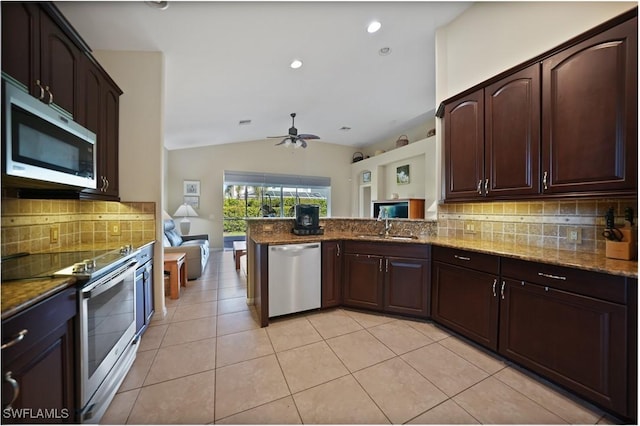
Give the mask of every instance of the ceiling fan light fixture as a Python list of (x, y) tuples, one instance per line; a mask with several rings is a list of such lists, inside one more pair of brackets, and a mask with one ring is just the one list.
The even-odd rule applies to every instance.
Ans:
[(160, 0), (148, 0), (150, 1), (145, 1), (146, 4), (151, 7), (160, 10), (166, 10), (169, 6), (169, 5), (168, 1)]
[(376, 32), (381, 29), (382, 24), (378, 21), (373, 21), (368, 25), (367, 30), (367, 32), (371, 34)]
[(381, 47), (378, 52), (380, 56), (387, 56), (391, 54), (391, 50), (392, 51), (390, 47)]
[(302, 67), (303, 63), (302, 61), (298, 59), (295, 59), (291, 62), (290, 67), (293, 69), (298, 69)]

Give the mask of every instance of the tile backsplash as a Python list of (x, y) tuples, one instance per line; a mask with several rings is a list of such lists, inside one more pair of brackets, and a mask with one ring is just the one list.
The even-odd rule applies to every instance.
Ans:
[[(634, 210), (634, 224), (637, 223), (637, 199), (601, 199), (599, 200), (576, 200), (517, 202), (493, 202), (445, 204), (438, 206), (438, 235), (460, 238), (510, 242), (539, 247), (545, 247), (582, 252), (598, 252), (605, 250), (605, 240), (602, 236), (605, 212), (611, 207), (615, 209), (616, 225), (623, 226), (625, 208), (630, 207)], [(569, 242), (568, 233), (577, 230), (581, 235), (582, 243)]]
[(75, 246), (84, 245), (103, 245), (109, 247), (116, 247), (122, 244), (145, 242), (155, 240), (155, 202), (113, 202), (69, 200), (43, 200), (3, 199), (1, 207), (2, 216), (1, 229), (1, 256), (22, 252), (32, 253), (70, 249)]

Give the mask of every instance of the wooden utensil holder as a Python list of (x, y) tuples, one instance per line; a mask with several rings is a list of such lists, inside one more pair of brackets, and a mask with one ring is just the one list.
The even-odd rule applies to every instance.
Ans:
[(630, 260), (635, 259), (637, 253), (634, 234), (632, 228), (628, 227), (618, 229), (622, 235), (622, 241), (614, 241), (606, 240), (606, 249), (605, 254), (607, 258), (626, 260)]

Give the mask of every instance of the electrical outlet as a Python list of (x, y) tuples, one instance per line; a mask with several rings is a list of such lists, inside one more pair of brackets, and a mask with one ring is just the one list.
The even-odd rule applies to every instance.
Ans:
[(474, 234), (476, 233), (475, 228), (475, 223), (471, 222), (465, 222), (464, 225), (463, 233), (468, 234)]
[(50, 227), (50, 243), (53, 244), (58, 243), (59, 237), (59, 227), (56, 225)]
[(110, 222), (109, 225), (110, 235), (113, 236), (120, 236), (121, 234), (120, 224), (117, 222)]
[(572, 243), (581, 244), (582, 242), (581, 228), (577, 227), (571, 227), (567, 229), (567, 240)]

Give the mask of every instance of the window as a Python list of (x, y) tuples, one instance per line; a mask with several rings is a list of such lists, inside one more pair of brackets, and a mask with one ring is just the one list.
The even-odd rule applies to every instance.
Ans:
[(255, 217), (295, 217), (295, 204), (312, 204), (320, 206), (320, 217), (330, 217), (330, 197), (331, 191), (330, 178), (323, 177), (226, 171), (224, 171), (224, 191), (223, 216), (225, 245), (232, 245), (232, 240), (243, 238), (246, 233), (246, 218)]

